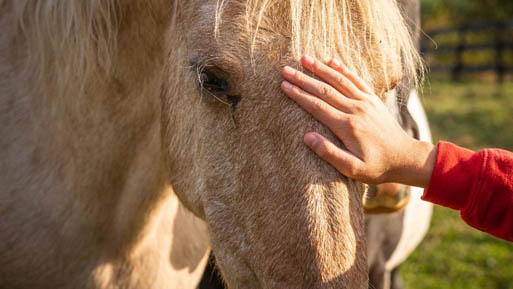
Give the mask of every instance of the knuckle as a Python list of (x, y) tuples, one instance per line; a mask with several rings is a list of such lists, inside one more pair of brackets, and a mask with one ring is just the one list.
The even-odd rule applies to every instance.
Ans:
[(354, 107), (354, 111), (358, 113), (360, 113), (364, 112), (364, 108), (362, 103), (360, 102), (359, 102), (355, 104)]
[(304, 78), (301, 72), (297, 71), (295, 71), (294, 74), (294, 79), (300, 83), (302, 86), (304, 82)]
[(314, 100), (311, 105), (311, 109), (314, 114), (317, 113), (321, 113), (325, 111), (326, 109), (326, 108), (323, 102), (322, 102), (318, 100)]
[(291, 90), (292, 93), (298, 96), (301, 96), (301, 91), (298, 87), (294, 86), (293, 86)]
[(336, 123), (338, 128), (342, 128), (347, 122), (348, 120), (346, 116), (342, 113), (338, 113), (333, 116), (333, 119)]
[(319, 90), (319, 91), (321, 95), (326, 97), (330, 95), (331, 95), (332, 92), (331, 88), (325, 85), (320, 85)]
[(348, 79), (347, 78), (342, 76), (343, 75), (338, 75), (337, 80), (337, 81), (341, 86), (346, 88), (349, 87), (350, 84)]
[(363, 102), (361, 103), (360, 104), (360, 112), (366, 113), (367, 112), (370, 110), (372, 105), (368, 103), (364, 102)]
[(356, 118), (350, 118), (346, 120), (347, 126), (347, 128), (350, 133), (354, 134), (358, 129), (358, 122), (354, 119)]
[(316, 148), (316, 152), (321, 158), (325, 158), (329, 156), (330, 154), (329, 148), (328, 148), (324, 142), (320, 142), (317, 146)]
[(301, 87), (303, 87), (305, 86), (307, 82), (307, 78), (305, 77), (304, 73), (303, 73), (299, 71), (295, 71), (294, 74), (293, 78), (297, 85)]
[(348, 71), (345, 65), (342, 64), (338, 66), (338, 72), (343, 73), (347, 73)]
[(316, 71), (320, 71), (318, 70), (322, 69), (322, 65), (320, 61), (319, 60), (315, 60), (312, 66), (313, 70)]
[(354, 105), (354, 112), (360, 115), (365, 114), (370, 111), (371, 107), (371, 105), (367, 103), (362, 101), (363, 102), (359, 102)]
[(347, 173), (350, 177), (355, 178), (359, 178), (361, 174), (361, 171), (357, 164), (352, 163), (348, 165), (347, 169)]
[(337, 83), (343, 87), (344, 87), (344, 83), (345, 79), (341, 74), (337, 73), (337, 76), (336, 74), (335, 79), (336, 83)]
[[(361, 90), (358, 96), (359, 96), (360, 100), (361, 99), (367, 103), (371, 105), (375, 105), (376, 101), (376, 100), (372, 95), (365, 92), (361, 92)], [(377, 101), (381, 102), (382, 101), (378, 98), (377, 97)]]

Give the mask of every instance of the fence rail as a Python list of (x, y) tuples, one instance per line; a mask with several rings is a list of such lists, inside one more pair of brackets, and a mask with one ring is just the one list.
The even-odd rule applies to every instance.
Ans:
[[(443, 54), (452, 53), (454, 62), (450, 64), (444, 64), (428, 63), (430, 70), (435, 72), (442, 71), (451, 73), (454, 80), (460, 80), (463, 73), (472, 73), (495, 72), (498, 82), (503, 82), (505, 78), (506, 74), (513, 74), (513, 64), (508, 64), (504, 57), (508, 51), (513, 53), (513, 20), (505, 21), (481, 23), (464, 25), (431, 30), (426, 32), (427, 37), (423, 37), (421, 50), (427, 60), (438, 54)], [(495, 54), (494, 61), (485, 65), (476, 65), (464, 63), (464, 53), (469, 51), (473, 52), (480, 51), (489, 51)], [(486, 42), (469, 43), (466, 36), (470, 33), (493, 33), (493, 39)], [(455, 43), (438, 46), (435, 45), (433, 41), (440, 37), (449, 34), (457, 34)]]

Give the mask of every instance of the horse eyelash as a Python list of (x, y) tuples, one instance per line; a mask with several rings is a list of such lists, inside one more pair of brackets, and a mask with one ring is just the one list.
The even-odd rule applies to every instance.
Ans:
[[(234, 112), (237, 107), (237, 106), (241, 99), (241, 95), (230, 94), (228, 93), (222, 94), (227, 97), (225, 98), (229, 101), (227, 102), (222, 99), (221, 99), (214, 93), (210, 90), (204, 87), (203, 82), (200, 74), (207, 73), (209, 72), (205, 72), (206, 67), (209, 67), (209, 65), (205, 65), (197, 66), (197, 77), (200, 88), (208, 93), (216, 99), (223, 103), (223, 104), (230, 105), (232, 108)], [(210, 72), (212, 74), (219, 80), (226, 82), (226, 80), (222, 78), (215, 74), (215, 72)], [(226, 85), (226, 90), (224, 91), (228, 91), (230, 90), (230, 86), (227, 82)]]
[(201, 76), (205, 71), (207, 67), (212, 67), (212, 65), (208, 65), (206, 61), (201, 61), (195, 59), (191, 60), (190, 59), (191, 65), (191, 66), (196, 68), (196, 79), (199, 86), (202, 91), (207, 93), (214, 98), (220, 102), (226, 105), (232, 106), (232, 104), (227, 102), (220, 98), (218, 96), (207, 89), (205, 89)]
[(238, 127), (237, 126), (235, 115), (236, 110), (237, 106), (241, 99), (241, 95), (226, 94), (227, 102), (220, 98), (215, 94), (210, 91), (204, 87), (201, 75), (207, 67), (211, 67), (214, 65), (208, 65), (206, 61), (198, 61), (198, 59), (191, 59), (190, 61), (191, 65), (191, 69), (195, 67), (197, 81), (199, 86), (202, 91), (207, 93), (214, 98), (223, 104), (231, 106), (231, 114), (234, 127)]

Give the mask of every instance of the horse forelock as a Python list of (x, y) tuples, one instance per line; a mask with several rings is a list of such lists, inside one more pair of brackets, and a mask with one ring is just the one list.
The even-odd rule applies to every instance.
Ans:
[(217, 0), (215, 25), (214, 29), (216, 36), (222, 32), (220, 28), (223, 21), (224, 10), (231, 5), (245, 5), (246, 32), (252, 36), (251, 50), (253, 54), (257, 38), (265, 37), (266, 26), (276, 25), (280, 22), (285, 22), (286, 27), (285, 36), (291, 38), (291, 51), (295, 59), (299, 59), (302, 55), (313, 55), (325, 61), (335, 57), (341, 59), (345, 65), (358, 73), (381, 92), (393, 88), (400, 78), (404, 77), (413, 85), (421, 84), (423, 77), (423, 67), (421, 59), (409, 34), (405, 21), (402, 16), (395, 0), (291, 0), (287, 1), (271, 0)]

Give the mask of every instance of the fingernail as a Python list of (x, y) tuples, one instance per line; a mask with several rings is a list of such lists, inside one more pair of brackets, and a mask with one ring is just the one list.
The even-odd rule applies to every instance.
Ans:
[(303, 61), (308, 65), (313, 65), (314, 61), (315, 61), (313, 57), (306, 55), (304, 56), (303, 57)]
[(315, 147), (318, 142), (318, 140), (317, 136), (311, 133), (305, 135), (304, 140), (307, 145), (312, 148)]
[(293, 87), (291, 83), (287, 81), (283, 81), (282, 84), (282, 88), (287, 91), (291, 91)]
[(292, 68), (288, 66), (285, 66), (282, 71), (283, 71), (283, 74), (287, 76), (293, 76), (295, 73), (295, 69)]
[(332, 65), (337, 66), (335, 67), (340, 67), (342, 66), (341, 62), (337, 59), (333, 59), (332, 61)]

